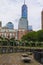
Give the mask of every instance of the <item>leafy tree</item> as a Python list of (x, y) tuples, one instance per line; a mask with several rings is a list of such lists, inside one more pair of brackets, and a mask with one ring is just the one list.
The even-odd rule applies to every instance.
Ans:
[[(40, 30), (36, 32), (35, 31), (29, 32), (21, 38), (23, 42), (24, 41), (28, 41), (29, 42), (24, 44), (27, 45), (30, 41), (31, 46), (43, 46), (43, 43), (41, 45), (41, 42), (43, 42), (43, 36), (43, 30)], [(32, 40), (32, 44), (31, 42)]]
[(37, 39), (37, 33), (35, 31), (31, 31), (33, 32), (30, 32), (22, 37), (22, 40), (26, 41), (24, 40), (31, 41), (36, 41)]
[(38, 38), (37, 37), (38, 41), (43, 41), (43, 30), (39, 30), (38, 32), (37, 30), (37, 36)]
[(10, 40), (10, 44), (11, 46), (15, 46), (16, 44), (16, 42), (14, 38), (11, 38)]

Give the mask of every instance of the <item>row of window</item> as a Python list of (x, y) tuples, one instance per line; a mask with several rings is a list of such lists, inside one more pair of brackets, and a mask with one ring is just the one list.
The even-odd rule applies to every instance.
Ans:
[(7, 36), (12, 37), (16, 36), (15, 35), (14, 33), (8, 33), (10, 34), (6, 33), (1, 33), (0, 36), (5, 37), (9, 37)]

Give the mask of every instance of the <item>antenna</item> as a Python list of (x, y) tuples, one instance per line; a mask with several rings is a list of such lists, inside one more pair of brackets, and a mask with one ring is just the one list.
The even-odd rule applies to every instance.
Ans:
[(25, 0), (24, 0), (24, 4), (25, 4)]

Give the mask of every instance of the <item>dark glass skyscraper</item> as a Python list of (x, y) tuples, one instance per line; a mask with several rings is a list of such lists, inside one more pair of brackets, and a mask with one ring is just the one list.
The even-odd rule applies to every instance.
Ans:
[(27, 18), (27, 6), (24, 4), (22, 7), (22, 18)]
[(25, 4), (25, 0), (24, 1), (24, 3), (22, 7), (22, 15), (19, 21), (18, 28), (19, 29), (29, 30), (28, 29), (28, 24), (27, 13), (27, 5)]
[(7, 28), (10, 29), (14, 29), (14, 26), (12, 22), (8, 22), (6, 25)]

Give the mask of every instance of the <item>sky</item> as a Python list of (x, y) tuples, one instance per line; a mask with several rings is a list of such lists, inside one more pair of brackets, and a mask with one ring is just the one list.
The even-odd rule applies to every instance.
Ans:
[[(2, 21), (2, 26), (5, 26), (8, 22), (12, 22), (14, 24), (14, 28), (17, 29), (18, 27), (19, 20), (21, 17), (21, 12), (23, 3), (24, 5), (24, 0), (0, 0), (0, 21)], [(40, 30), (41, 28), (41, 12), (43, 9), (43, 0), (26, 0), (25, 2), (28, 8), (28, 25), (32, 25), (33, 30)]]

